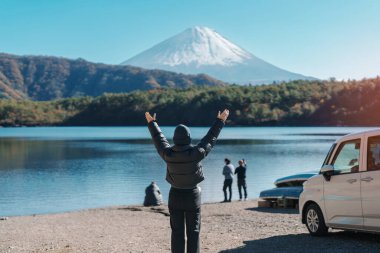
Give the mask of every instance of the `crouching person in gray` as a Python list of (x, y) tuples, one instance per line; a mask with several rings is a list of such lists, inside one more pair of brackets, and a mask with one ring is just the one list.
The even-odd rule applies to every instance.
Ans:
[(155, 182), (153, 182), (146, 188), (145, 193), (144, 206), (158, 206), (162, 204), (163, 204), (162, 197), (161, 193), (159, 188)]
[(197, 146), (191, 145), (190, 131), (185, 125), (178, 125), (175, 130), (173, 140), (175, 145), (171, 146), (161, 131), (156, 121), (156, 114), (152, 117), (149, 112), (145, 114), (149, 129), (156, 148), (159, 154), (167, 165), (167, 172), (166, 179), (171, 185), (169, 196), (169, 201), (170, 223), (172, 231), (171, 240), (171, 251), (175, 253), (185, 253), (185, 225), (186, 223), (187, 246), (187, 253), (200, 253), (200, 245), (199, 236), (201, 225), (201, 191), (198, 185), (204, 178), (202, 168), (200, 161), (204, 159), (212, 149), (221, 130), (229, 114), (229, 110), (224, 110), (222, 113), (218, 112), (217, 119), (206, 135)]

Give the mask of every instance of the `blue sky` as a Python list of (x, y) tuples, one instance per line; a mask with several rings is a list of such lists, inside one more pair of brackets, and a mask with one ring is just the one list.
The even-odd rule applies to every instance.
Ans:
[(321, 78), (335, 77), (339, 79), (373, 77), (380, 75), (380, 1), (376, 0), (210, 0), (129, 0), (0, 0), (0, 52), (16, 54), (61, 56), (71, 58), (83, 58), (90, 61), (111, 64), (117, 64), (190, 27), (198, 25), (212, 28), (233, 42), (268, 62), (288, 70)]

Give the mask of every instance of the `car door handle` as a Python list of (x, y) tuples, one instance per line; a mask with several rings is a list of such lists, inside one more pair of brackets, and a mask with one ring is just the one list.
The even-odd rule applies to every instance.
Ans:
[(355, 182), (357, 182), (357, 180), (355, 179), (348, 179), (347, 182), (351, 184)]
[(373, 178), (371, 177), (365, 177), (367, 178), (362, 178), (361, 181), (369, 182), (373, 180)]

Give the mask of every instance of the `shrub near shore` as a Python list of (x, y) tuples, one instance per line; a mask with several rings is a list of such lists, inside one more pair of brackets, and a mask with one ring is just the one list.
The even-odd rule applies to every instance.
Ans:
[(222, 108), (231, 108), (231, 115), (228, 125), (253, 126), (271, 125), (276, 126), (338, 125), (357, 126), (369, 126), (380, 125), (380, 77), (372, 79), (366, 79), (359, 81), (346, 81), (338, 82), (334, 80), (324, 81), (295, 81), (277, 84), (256, 86), (240, 86), (234, 85), (223, 87), (194, 87), (186, 89), (175, 89), (171, 88), (115, 94), (107, 94), (97, 97), (82, 97), (40, 102), (25, 100), (0, 99), (0, 126), (78, 125), (99, 126), (145, 125), (143, 116), (145, 111), (149, 111), (159, 113), (161, 125), (174, 125), (180, 122), (185, 124), (202, 126), (209, 125), (214, 113)]

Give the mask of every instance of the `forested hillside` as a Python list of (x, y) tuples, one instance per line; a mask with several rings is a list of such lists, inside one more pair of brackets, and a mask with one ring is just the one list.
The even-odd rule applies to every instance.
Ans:
[(129, 92), (135, 90), (147, 90), (165, 87), (184, 88), (198, 85), (217, 86), (222, 86), (226, 84), (206, 75), (187, 75), (171, 72), (159, 70), (147, 70), (140, 68), (129, 66), (110, 65), (93, 63), (81, 59), (71, 60), (65, 58), (36, 56), (18, 56), (6, 54), (0, 54), (0, 98), (28, 99), (44, 101), (61, 98), (84, 96), (99, 96), (106, 92), (111, 93)]
[(228, 125), (252, 126), (261, 125), (319, 125), (380, 126), (380, 78), (366, 80), (342, 82), (330, 81), (296, 81), (274, 85), (250, 86), (202, 87), (193, 87), (186, 89), (159, 89), (147, 91), (138, 91), (122, 94), (106, 94), (95, 98), (87, 97), (63, 99), (46, 102), (18, 101), (6, 99), (0, 100), (0, 125), (6, 126), (25, 125), (31, 126), (40, 125), (145, 125), (144, 111), (157, 112), (159, 124), (166, 125), (174, 125), (181, 123), (192, 125), (209, 125), (215, 117), (217, 111), (226, 108), (232, 110)]

